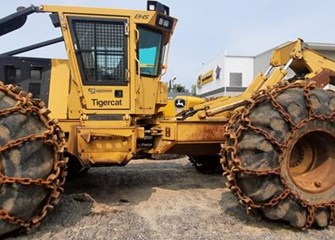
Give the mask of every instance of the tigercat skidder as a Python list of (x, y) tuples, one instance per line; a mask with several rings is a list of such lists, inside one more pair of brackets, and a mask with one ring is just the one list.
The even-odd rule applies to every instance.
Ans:
[[(325, 227), (334, 222), (335, 208), (335, 94), (325, 88), (335, 84), (335, 62), (313, 51), (300, 39), (275, 50), (267, 73), (257, 75), (252, 83), (242, 95), (235, 97), (224, 97), (209, 101), (187, 101), (188, 108), (173, 116), (168, 110), (167, 85), (160, 80), (166, 69), (166, 62), (169, 45), (177, 20), (170, 16), (168, 7), (155, 1), (148, 1), (147, 11), (51, 6), (46, 5), (21, 8), (16, 12), (0, 20), (0, 34), (4, 35), (22, 27), (31, 13), (49, 13), (53, 26), (62, 34), (57, 38), (2, 53), (0, 57), (0, 77), (4, 84), (0, 84), (0, 154), (1, 158), (0, 225), (0, 234), (4, 235), (19, 229), (28, 229), (40, 222), (59, 201), (67, 173), (67, 167), (81, 170), (96, 166), (125, 165), (132, 159), (153, 154), (187, 154), (199, 166), (220, 160), (227, 180), (227, 185), (247, 209), (259, 212), (269, 219), (285, 221), (296, 228)], [(59, 42), (64, 42), (68, 60), (21, 57), (24, 52)], [(184, 98), (174, 102), (183, 107), (188, 99)]]

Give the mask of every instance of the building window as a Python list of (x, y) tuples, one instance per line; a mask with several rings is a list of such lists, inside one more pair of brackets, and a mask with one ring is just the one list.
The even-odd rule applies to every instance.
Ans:
[(242, 87), (242, 73), (230, 73), (230, 87)]

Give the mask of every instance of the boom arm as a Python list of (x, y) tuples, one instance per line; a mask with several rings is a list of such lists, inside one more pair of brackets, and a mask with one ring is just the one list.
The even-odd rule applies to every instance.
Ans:
[(315, 81), (318, 87), (323, 87), (334, 82), (335, 78), (335, 62), (306, 47), (302, 40), (300, 39), (294, 42), (281, 47), (275, 50), (272, 56), (269, 69), (265, 74), (261, 73), (257, 75), (251, 84), (242, 95), (234, 97), (223, 97), (197, 105), (190, 109), (179, 114), (176, 118), (164, 119), (159, 119), (159, 125), (152, 130), (153, 134), (158, 135), (155, 146), (150, 153), (179, 153), (191, 155), (216, 155), (220, 150), (220, 144), (223, 140), (223, 134), (225, 131), (225, 124), (238, 109), (249, 102), (252, 95), (256, 92), (274, 85), (288, 76), (288, 67), (295, 73), (295, 77), (291, 80), (300, 80)]
[(323, 87), (332, 82), (332, 77), (335, 76), (335, 62), (332, 60), (306, 47), (302, 40), (298, 38), (298, 40), (274, 50), (270, 63), (270, 67), (265, 74), (262, 73), (258, 74), (243, 94), (235, 97), (224, 97), (198, 105), (193, 108), (193, 111), (199, 113), (192, 115), (189, 120), (193, 120), (205, 119), (209, 117), (222, 117), (228, 120), (231, 115), (230, 111), (234, 111), (237, 107), (245, 105), (253, 93), (274, 85), (284, 79), (288, 73), (288, 68), (290, 68), (294, 71), (295, 76), (307, 80), (313, 79), (318, 87)]

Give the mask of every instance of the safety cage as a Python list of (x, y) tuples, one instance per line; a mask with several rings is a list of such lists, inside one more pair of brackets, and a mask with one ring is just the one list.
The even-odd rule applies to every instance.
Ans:
[(127, 45), (126, 20), (114, 19), (101, 19), (81, 18), (69, 17), (69, 21), (74, 42), (75, 49), (84, 85), (127, 85)]

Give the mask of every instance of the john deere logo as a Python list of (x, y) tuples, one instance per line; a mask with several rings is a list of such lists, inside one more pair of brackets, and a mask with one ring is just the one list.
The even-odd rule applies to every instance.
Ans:
[(176, 99), (175, 102), (175, 107), (178, 108), (184, 108), (186, 105), (186, 101), (183, 99)]

